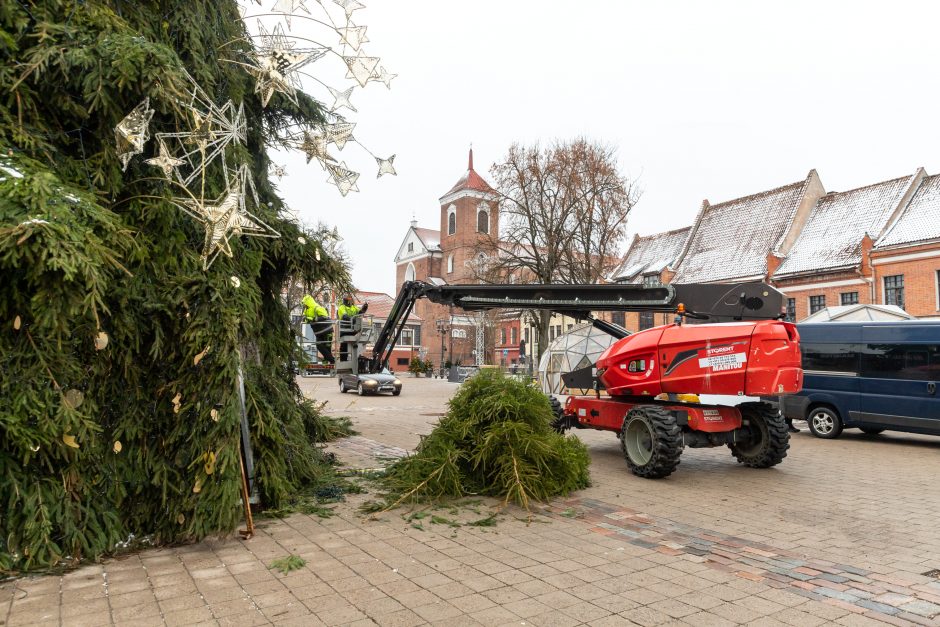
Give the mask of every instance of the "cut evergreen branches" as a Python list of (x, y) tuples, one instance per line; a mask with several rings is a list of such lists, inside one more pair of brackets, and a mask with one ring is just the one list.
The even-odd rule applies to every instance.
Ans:
[(380, 480), (389, 493), (386, 497), (387, 509), (403, 504), (470, 495), (483, 495), (501, 498), (505, 504), (514, 503), (528, 510), (532, 501), (543, 501), (589, 486), (589, 459), (585, 446), (576, 437), (557, 434), (549, 425), (553, 415), (548, 398), (535, 387), (505, 376), (494, 370), (483, 370), (463, 384), (458, 392), (449, 402), (449, 410), (430, 434), (422, 439), (414, 454), (391, 465)]

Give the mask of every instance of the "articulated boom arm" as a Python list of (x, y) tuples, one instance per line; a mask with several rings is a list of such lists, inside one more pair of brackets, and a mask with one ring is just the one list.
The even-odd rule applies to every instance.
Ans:
[(619, 338), (628, 335), (621, 327), (593, 318), (591, 311), (675, 312), (684, 304), (686, 314), (692, 318), (714, 322), (780, 318), (784, 297), (779, 291), (763, 283), (709, 284), (675, 284), (652, 287), (619, 284), (597, 285), (528, 284), (524, 285), (434, 285), (418, 281), (411, 281), (404, 284), (375, 343), (369, 366), (371, 373), (385, 367), (397, 340), (417, 300), (424, 297), (438, 304), (454, 306), (470, 311), (509, 309), (547, 310), (590, 321), (599, 329)]

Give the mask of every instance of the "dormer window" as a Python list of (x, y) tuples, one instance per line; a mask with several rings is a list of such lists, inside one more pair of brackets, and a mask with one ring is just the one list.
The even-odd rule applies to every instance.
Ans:
[(477, 219), (477, 229), (478, 233), (489, 234), (489, 213), (486, 205), (481, 204), (478, 208)]

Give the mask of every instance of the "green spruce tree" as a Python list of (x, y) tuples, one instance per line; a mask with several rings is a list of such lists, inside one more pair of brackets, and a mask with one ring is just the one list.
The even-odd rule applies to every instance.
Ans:
[[(241, 365), (255, 462), (256, 487), (264, 504), (276, 507), (324, 470), (313, 441), (320, 415), (300, 395), (289, 365), (294, 342), (281, 296), (289, 277), (311, 284), (322, 280), (348, 289), (348, 270), (280, 214), (283, 204), (268, 180), (266, 147), (274, 141), (272, 129), (324, 119), (319, 104), (300, 93), (296, 105), (278, 93), (265, 108), (254, 91), (254, 78), (236, 61), (245, 59), (251, 46), (235, 0), (139, 1), (117, 0), (20, 0), (0, 3), (0, 456), (0, 574), (56, 566), (104, 554), (132, 534), (157, 543), (187, 541), (232, 531), (241, 519), (239, 369)], [(154, 112), (150, 130), (171, 132), (193, 127), (183, 103), (190, 85), (187, 72), (217, 104), (244, 104), (248, 139), (227, 151), (230, 169), (246, 163), (261, 202), (251, 211), (282, 236), (277, 239), (232, 237), (233, 257), (220, 255), (206, 271), (200, 258), (205, 228), (169, 200), (181, 191), (143, 161), (157, 152), (152, 140), (124, 171), (115, 148), (114, 126), (147, 97)], [(226, 186), (219, 161), (206, 170), (205, 198), (216, 198)]]

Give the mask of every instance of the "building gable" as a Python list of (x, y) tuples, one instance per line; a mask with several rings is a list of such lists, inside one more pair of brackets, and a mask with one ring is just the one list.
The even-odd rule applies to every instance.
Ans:
[(679, 283), (708, 282), (736, 279), (763, 278), (768, 271), (767, 254), (780, 249), (784, 254), (796, 238), (795, 233), (807, 218), (815, 202), (825, 192), (814, 169), (803, 181), (714, 205), (704, 202), (681, 255), (676, 264), (676, 274), (672, 281)]
[(403, 240), (395, 257), (395, 263), (397, 264), (418, 259), (440, 250), (439, 243), (431, 235), (438, 233), (432, 230), (419, 228), (412, 226), (408, 230)]

